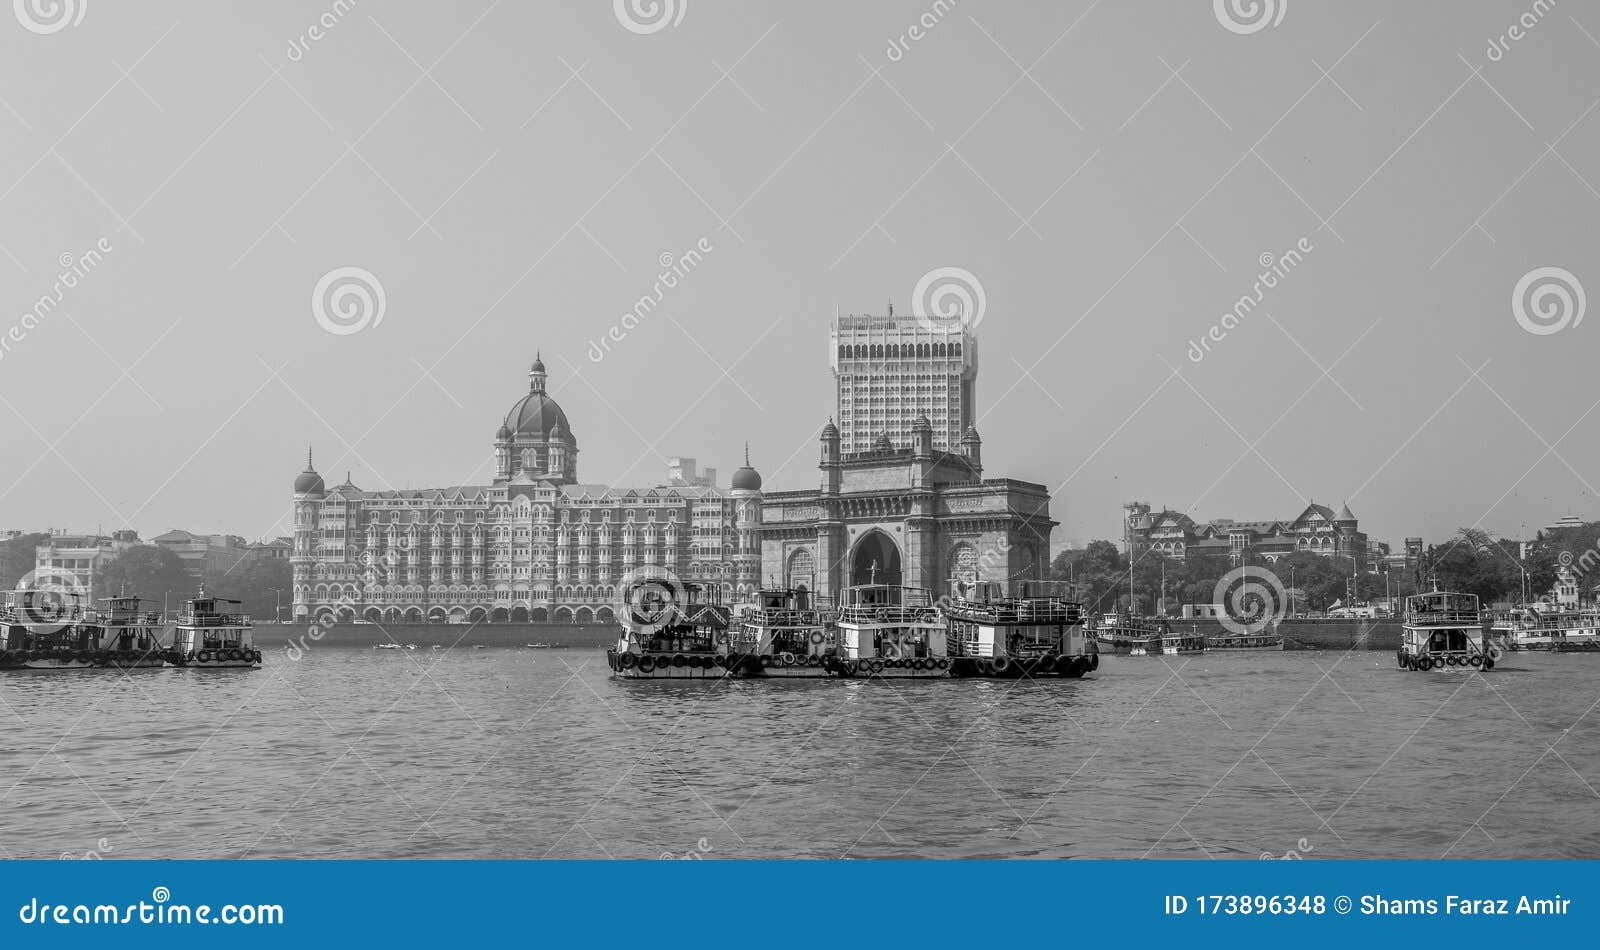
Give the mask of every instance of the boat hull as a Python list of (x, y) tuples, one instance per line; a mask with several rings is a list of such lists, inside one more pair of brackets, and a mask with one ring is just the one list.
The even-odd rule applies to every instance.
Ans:
[(1244, 652), (1281, 651), (1284, 647), (1284, 640), (1282, 636), (1261, 635), (1213, 636), (1204, 637), (1205, 647), (1208, 652)]
[(718, 680), (737, 673), (743, 658), (700, 653), (620, 653), (613, 649), (607, 651), (608, 664), (618, 678), (639, 680), (692, 679)]
[(163, 654), (154, 652), (94, 651), (66, 652), (8, 652), (0, 658), (0, 670), (65, 671), (112, 669), (160, 668), (168, 665)]
[(951, 677), (954, 661), (945, 657), (913, 659), (909, 658), (866, 657), (862, 658), (830, 658), (829, 669), (836, 675), (843, 678), (920, 679), (947, 679)]
[(176, 666), (188, 669), (207, 670), (238, 669), (260, 669), (262, 662), (262, 655), (258, 649), (242, 649), (212, 650), (191, 651), (184, 653), (168, 653), (167, 660)]
[(1493, 670), (1498, 663), (1494, 651), (1486, 653), (1467, 651), (1436, 652), (1419, 654), (1409, 653), (1402, 649), (1396, 652), (1397, 663), (1400, 669), (1413, 672), (1473, 672)]

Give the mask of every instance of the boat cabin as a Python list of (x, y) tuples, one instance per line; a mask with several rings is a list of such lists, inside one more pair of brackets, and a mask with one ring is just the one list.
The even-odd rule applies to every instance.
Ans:
[(187, 601), (184, 609), (177, 619), (174, 649), (180, 652), (239, 649), (252, 647), (251, 619), (237, 610), (241, 601), (202, 594), (198, 597)]
[(953, 655), (987, 658), (1008, 657), (1028, 658), (1049, 655), (1074, 655), (1085, 652), (1081, 630), (1084, 620), (1081, 604), (1066, 599), (1066, 585), (1052, 582), (1028, 581), (1011, 583), (986, 582), (969, 589), (963, 597), (950, 601), (944, 610), (948, 628), (948, 642)]
[(791, 654), (796, 656), (825, 655), (833, 649), (836, 638), (831, 622), (838, 616), (830, 598), (820, 597), (805, 590), (777, 588), (758, 591), (755, 603), (741, 608), (738, 626), (731, 632), (729, 652), (769, 655)]
[(838, 622), (840, 655), (848, 659), (883, 657), (891, 659), (916, 659), (946, 656), (946, 629), (933, 606), (926, 590), (892, 585), (868, 584), (845, 589)]

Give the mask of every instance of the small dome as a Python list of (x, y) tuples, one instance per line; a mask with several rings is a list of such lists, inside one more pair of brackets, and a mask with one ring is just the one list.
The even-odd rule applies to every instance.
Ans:
[(971, 426), (967, 430), (961, 440), (962, 444), (981, 444), (981, 440), (975, 426)]
[(914, 431), (931, 431), (932, 427), (931, 422), (925, 413), (920, 412), (914, 422), (913, 427)]
[(838, 439), (840, 434), (831, 417), (829, 421), (822, 430), (821, 437), (824, 439)]
[(894, 447), (887, 435), (880, 435), (873, 444), (873, 451), (878, 452), (890, 452), (894, 451)]
[(545, 365), (542, 361), (542, 354), (536, 352), (536, 358), (532, 365), (530, 372), (533, 373), (545, 373), (546, 369)]
[(496, 434), (496, 440), (510, 440), (512, 437), (512, 433), (509, 427), (503, 422)]
[(732, 475), (731, 486), (734, 491), (760, 491), (762, 487), (762, 479), (759, 473), (751, 466), (749, 458), (749, 449), (747, 444), (745, 450), (745, 464)]
[(321, 494), (324, 490), (324, 482), (321, 476), (314, 469), (310, 450), (308, 449), (307, 467), (295, 480), (293, 491), (297, 494)]

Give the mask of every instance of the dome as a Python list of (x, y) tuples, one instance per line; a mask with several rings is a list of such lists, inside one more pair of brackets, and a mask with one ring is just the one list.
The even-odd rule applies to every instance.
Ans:
[(732, 475), (731, 486), (734, 491), (760, 491), (762, 487), (762, 479), (760, 475), (750, 464), (748, 446), (746, 445), (745, 464)]
[(512, 430), (503, 422), (496, 434), (496, 441), (509, 440), (512, 438)]
[(504, 428), (508, 428), (513, 438), (548, 441), (551, 431), (558, 427), (565, 433), (569, 428), (565, 413), (556, 402), (543, 392), (530, 392), (513, 406), (505, 420)]
[(962, 444), (976, 443), (981, 445), (981, 440), (975, 426), (969, 426), (961, 441)]
[(932, 431), (932, 426), (930, 421), (925, 413), (920, 412), (914, 421), (913, 428), (916, 431)]
[(324, 482), (321, 476), (314, 469), (310, 450), (308, 449), (307, 465), (305, 470), (295, 479), (293, 491), (297, 494), (321, 494), (324, 490)]
[(831, 418), (822, 431), (821, 436), (824, 439), (838, 439), (841, 434)]
[(509, 437), (524, 441), (550, 442), (554, 437), (575, 448), (576, 442), (571, 435), (571, 426), (563, 410), (546, 392), (547, 373), (541, 357), (537, 356), (529, 373), (530, 391), (512, 407), (506, 417), (502, 431), (509, 430)]
[(881, 435), (873, 442), (873, 452), (890, 452), (894, 451), (894, 447), (887, 435)]

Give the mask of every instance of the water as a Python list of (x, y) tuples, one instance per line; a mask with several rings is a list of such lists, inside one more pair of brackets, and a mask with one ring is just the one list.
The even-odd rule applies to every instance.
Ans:
[(0, 857), (206, 857), (739, 857), (1252, 857), (1296, 851), (1308, 857), (1600, 857), (1600, 714), (1600, 656), (1520, 655), (1488, 675), (1400, 673), (1390, 653), (1215, 654), (1191, 658), (1105, 658), (1099, 674), (1081, 681), (643, 683), (613, 680), (599, 651), (502, 649), (399, 652), (319, 647), (294, 663), (275, 650), (258, 673), (174, 671), (0, 676), (0, 712), (9, 738), (0, 754)]

